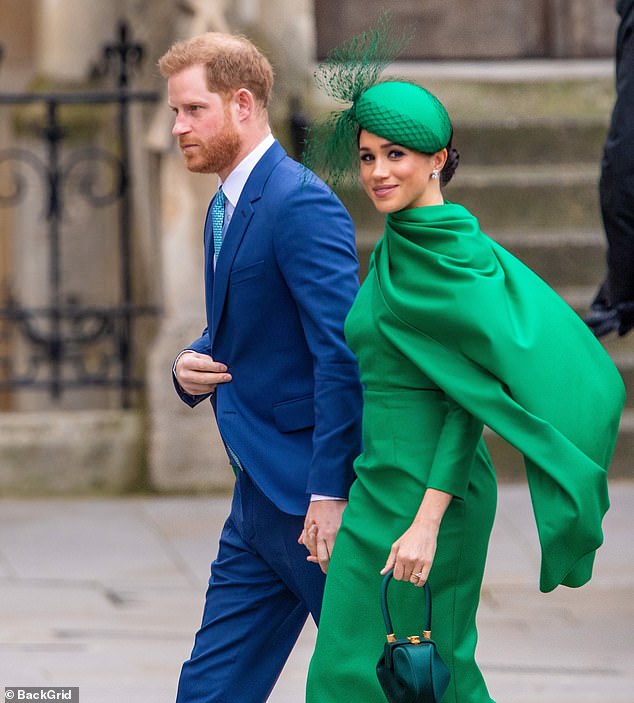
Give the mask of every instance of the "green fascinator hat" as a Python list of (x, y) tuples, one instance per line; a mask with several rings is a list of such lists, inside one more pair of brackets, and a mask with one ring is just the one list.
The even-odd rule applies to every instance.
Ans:
[(448, 146), (452, 133), (451, 121), (442, 103), (425, 88), (406, 80), (380, 80), (381, 73), (409, 41), (410, 36), (390, 37), (389, 14), (384, 12), (375, 28), (354, 37), (329, 53), (315, 72), (315, 83), (337, 101), (350, 105), (345, 109), (333, 112), (325, 119), (312, 125), (309, 131), (303, 161), (309, 168), (318, 172), (334, 187), (355, 177), (358, 172), (358, 132), (363, 129), (408, 148), (426, 153), (433, 153)]
[(387, 81), (368, 88), (358, 99), (354, 107), (354, 116), (360, 128), (408, 148), (425, 153), (435, 153), (448, 145), (452, 132), (451, 122), (443, 105), (435, 96), (425, 89), (415, 84), (401, 81)]

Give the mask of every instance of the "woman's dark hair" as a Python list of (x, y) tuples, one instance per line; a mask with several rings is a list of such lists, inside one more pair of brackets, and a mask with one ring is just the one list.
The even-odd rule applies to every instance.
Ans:
[(439, 177), (441, 187), (444, 187), (451, 179), (458, 166), (460, 157), (459, 152), (452, 145), (452, 139), (451, 137), (446, 148), (448, 153), (447, 159)]

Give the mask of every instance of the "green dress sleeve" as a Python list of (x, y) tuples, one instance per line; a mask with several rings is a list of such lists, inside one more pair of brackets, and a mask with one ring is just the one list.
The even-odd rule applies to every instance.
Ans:
[(447, 412), (433, 459), (427, 482), (427, 487), (443, 491), (464, 500), (470, 478), (471, 470), (478, 445), (481, 440), (483, 428), (482, 422), (449, 397), (445, 395), (444, 401), (447, 407)]

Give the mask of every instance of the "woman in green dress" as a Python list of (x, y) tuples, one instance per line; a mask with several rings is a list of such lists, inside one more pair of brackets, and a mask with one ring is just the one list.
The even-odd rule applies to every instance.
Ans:
[(352, 139), (362, 184), (373, 205), (386, 216), (385, 232), (373, 251), (368, 274), (346, 321), (346, 337), (358, 359), (364, 391), (363, 452), (355, 463), (356, 476), (332, 555), (325, 555), (317, 533), (308, 526), (301, 538), (328, 574), (319, 631), (307, 683), (307, 703), (385, 703), (374, 669), (386, 637), (378, 597), (382, 574), (392, 568), (396, 581), (389, 590), (395, 631), (402, 636), (418, 633), (422, 619), (421, 587), (428, 579), (434, 597), (433, 637), (452, 677), (442, 703), (488, 703), (492, 701), (476, 661), (476, 613), (496, 503), (496, 477), (481, 434), (486, 424), (522, 452), (542, 551), (540, 589), (548, 592), (560, 584), (576, 587), (590, 579), (595, 551), (602, 542), (601, 521), (608, 507), (607, 469), (614, 447), (624, 399), (624, 387), (615, 365), (580, 318), (535, 274), (481, 231), (477, 219), (462, 206), (445, 201), (441, 188), (457, 167), (457, 152), (451, 147), (452, 127), (443, 105), (425, 89), (407, 81), (386, 81), (358, 89), (350, 98), (353, 106), (330, 123), (331, 151), (323, 152), (324, 140), (317, 140), (307, 154), (314, 165), (316, 153), (342, 154), (342, 139)]

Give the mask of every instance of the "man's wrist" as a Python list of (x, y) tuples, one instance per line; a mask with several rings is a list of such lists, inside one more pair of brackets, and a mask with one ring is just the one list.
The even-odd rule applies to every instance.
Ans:
[(184, 354), (189, 353), (195, 353), (195, 350), (191, 349), (183, 349), (177, 356), (174, 361), (172, 370), (173, 370), (174, 375), (176, 375), (176, 367), (179, 360)]
[(325, 500), (336, 501), (346, 501), (346, 498), (330, 496), (319, 494), (311, 494), (310, 498), (310, 502), (327, 501)]
[(178, 379), (176, 372), (176, 367), (179, 360), (184, 354), (189, 353), (198, 353), (192, 349), (183, 349), (177, 356), (174, 361), (172, 371), (174, 381), (177, 385), (178, 389), (188, 396), (188, 397), (193, 399), (197, 398), (208, 397), (214, 394), (215, 388), (207, 393), (197, 395), (193, 395), (184, 389), (181, 385)]

